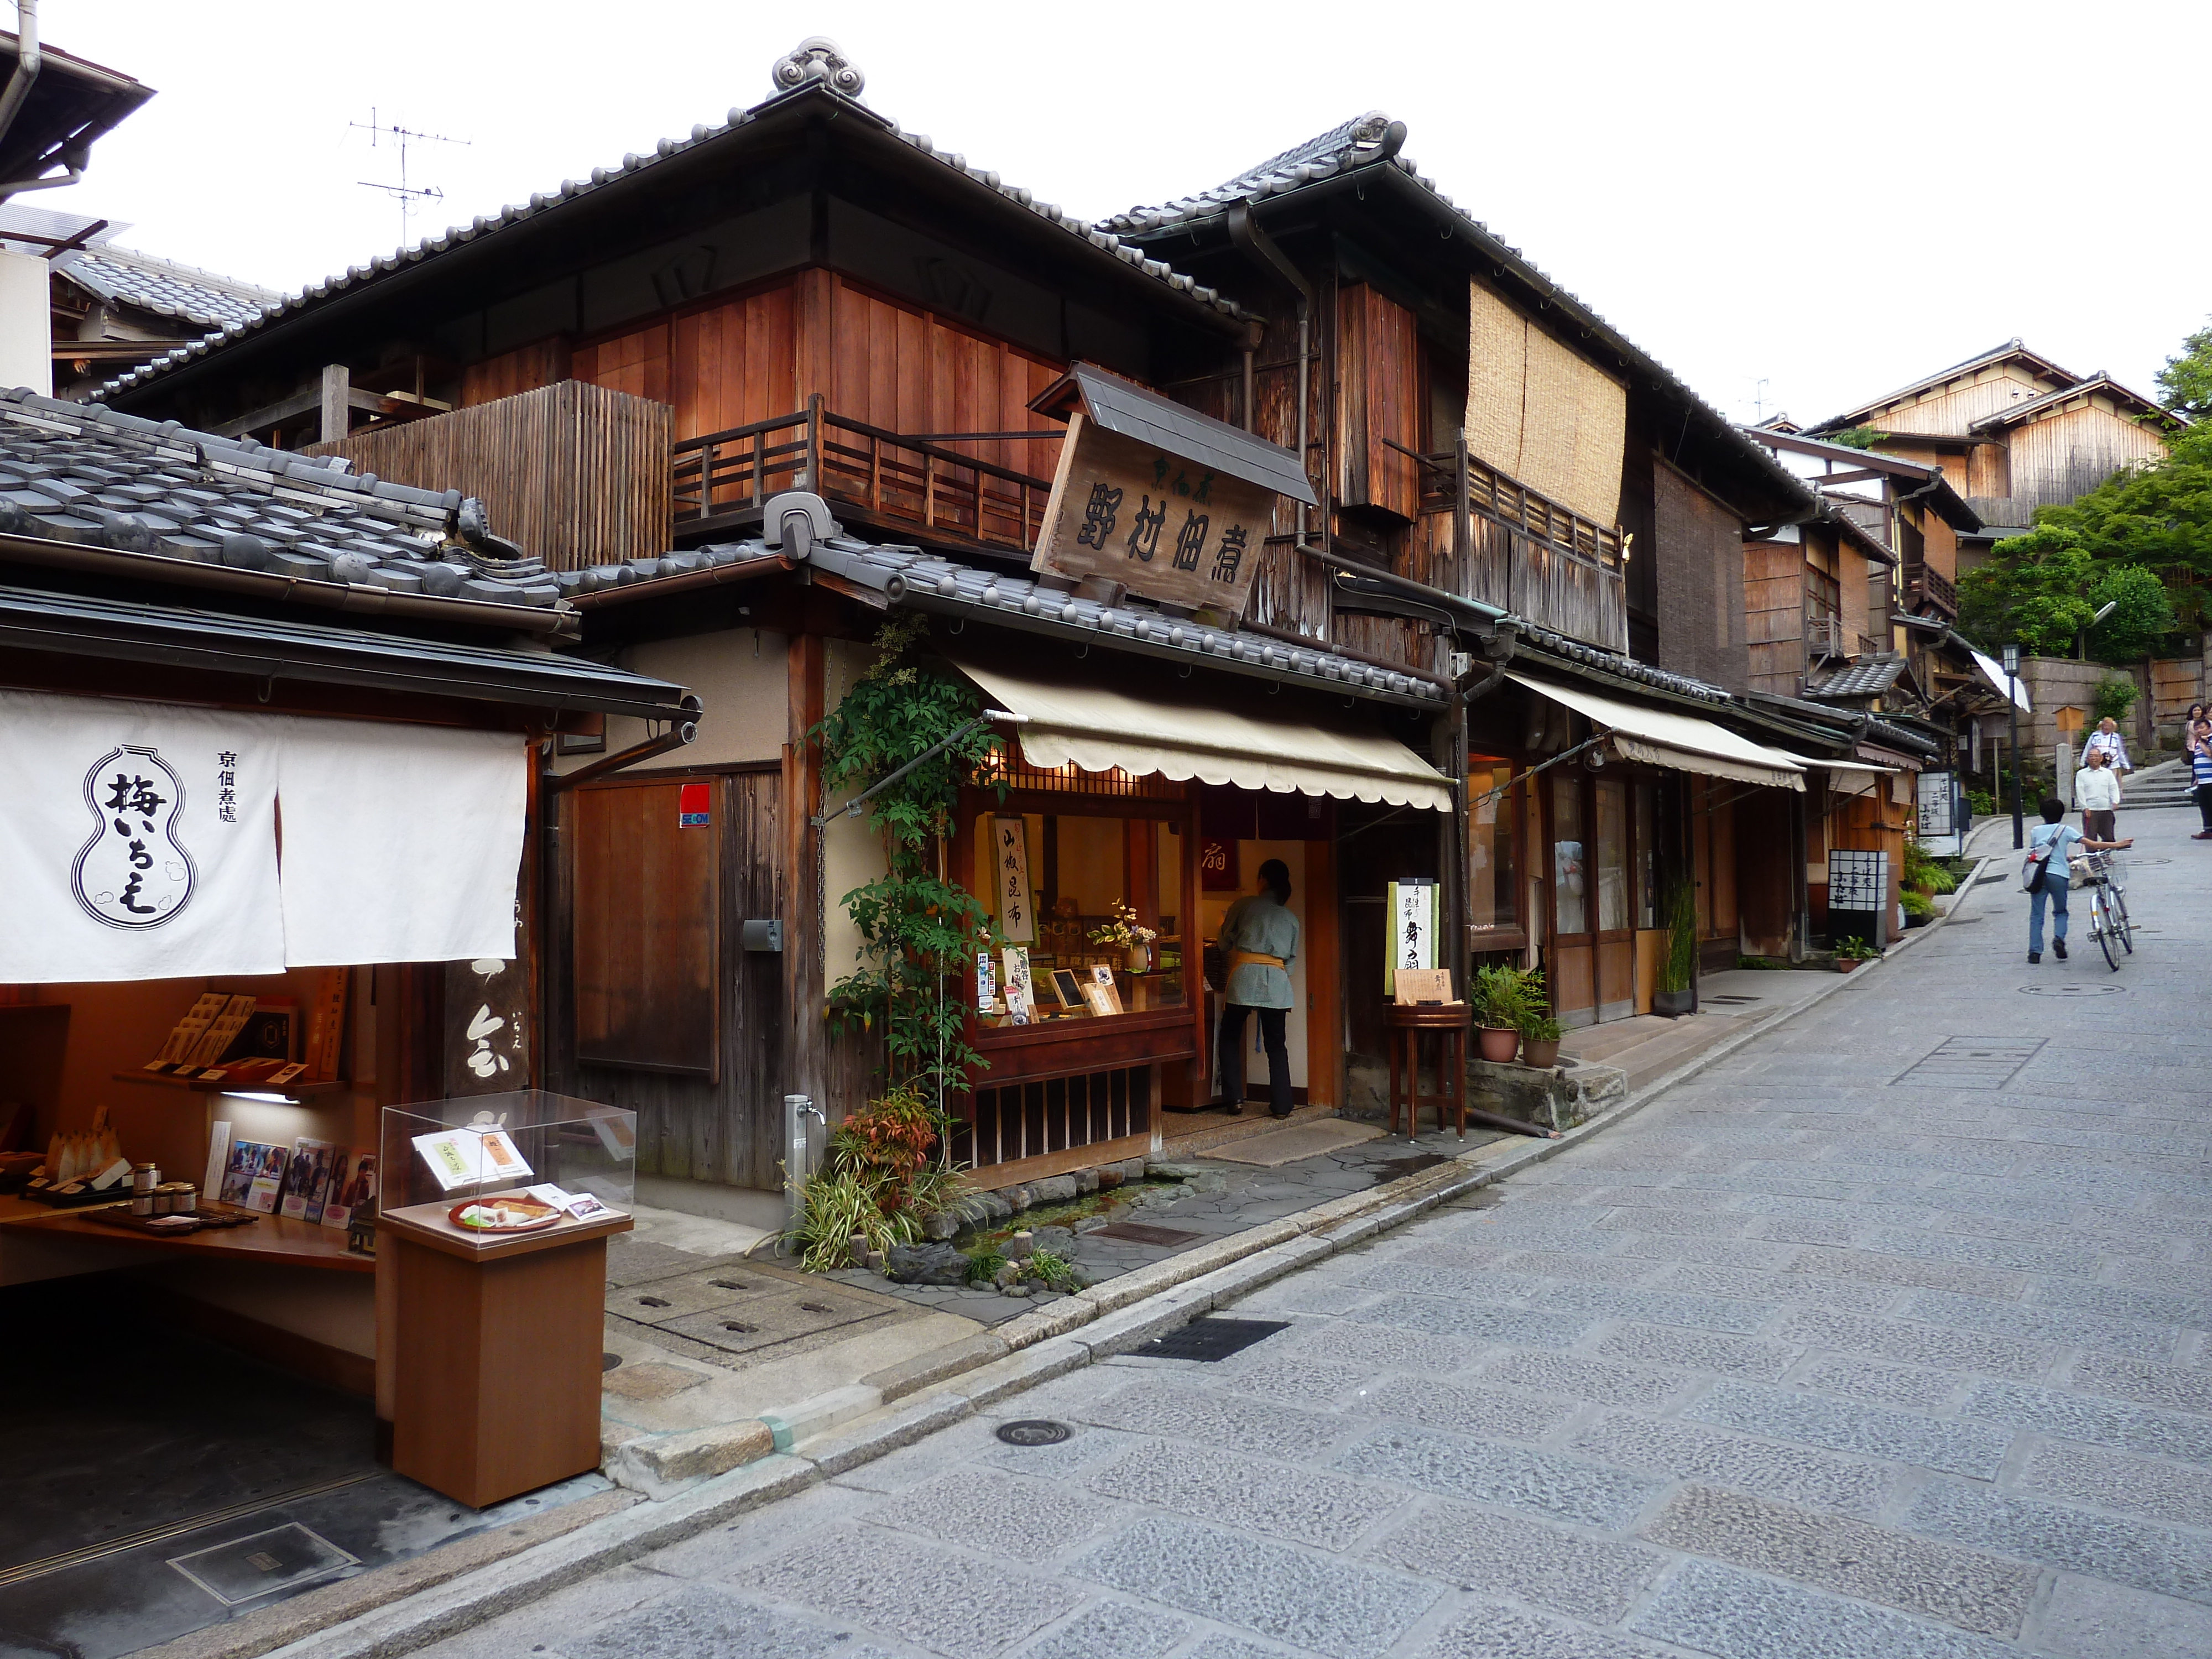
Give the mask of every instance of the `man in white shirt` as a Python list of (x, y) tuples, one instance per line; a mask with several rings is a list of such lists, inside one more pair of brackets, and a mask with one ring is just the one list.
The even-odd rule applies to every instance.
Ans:
[(2115, 839), (2115, 811), (2121, 800), (2120, 781), (2109, 760), (2109, 750), (2097, 746), (2094, 736), (2074, 781), (2074, 801), (2082, 817), (2083, 834), (2090, 839), (2108, 842)]
[(2083, 759), (2086, 766), (2091, 755), (2101, 752), (2116, 777), (2126, 775), (2133, 769), (2116, 720), (2108, 717), (2100, 721), (2099, 728), (2087, 741)]

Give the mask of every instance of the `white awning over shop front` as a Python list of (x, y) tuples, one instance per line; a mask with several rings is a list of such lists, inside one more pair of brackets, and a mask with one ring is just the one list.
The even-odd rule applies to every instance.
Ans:
[(0, 983), (59, 983), (274, 974), (290, 967), (514, 957), (515, 896), (523, 836), (528, 754), (522, 735), (187, 708), (77, 696), (0, 691)]
[(1508, 676), (1521, 685), (1590, 720), (1595, 726), (1611, 731), (1611, 746), (1626, 760), (1760, 786), (1803, 791), (1804, 761), (1784, 751), (1755, 744), (1710, 721), (1688, 715), (1637, 706), (1572, 688), (1541, 682), (1515, 673)]
[[(1105, 685), (1094, 676), (1042, 678), (959, 659), (957, 663), (998, 705), (1021, 717), (1019, 741), (1028, 763), (1048, 769), (1070, 764), (1086, 771), (1113, 770), (1278, 793), (1306, 794), (1448, 811), (1453, 805), (1452, 781), (1400, 741), (1350, 726), (1324, 727), (1293, 714), (1251, 706), (1231, 710), (1179, 699), (1183, 682), (1163, 667), (1148, 693)], [(1132, 672), (1153, 671), (1149, 661)]]

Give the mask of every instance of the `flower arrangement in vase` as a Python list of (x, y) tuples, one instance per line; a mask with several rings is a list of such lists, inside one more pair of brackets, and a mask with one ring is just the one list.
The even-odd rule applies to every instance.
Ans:
[(1124, 966), (1128, 972), (1140, 974), (1150, 969), (1152, 944), (1158, 937), (1158, 930), (1143, 925), (1134, 909), (1119, 898), (1111, 906), (1109, 920), (1088, 933), (1087, 939), (1093, 944), (1121, 948), (1124, 955)]

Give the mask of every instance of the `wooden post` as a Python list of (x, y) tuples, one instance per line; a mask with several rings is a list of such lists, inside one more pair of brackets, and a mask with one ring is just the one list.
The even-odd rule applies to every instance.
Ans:
[(343, 441), (349, 435), (350, 417), (349, 370), (344, 364), (325, 365), (321, 372), (320, 419), (319, 441), (331, 442)]
[(787, 1030), (787, 1092), (807, 1094), (825, 1113), (826, 1046), (821, 931), (824, 923), (821, 866), (822, 833), (808, 821), (819, 809), (819, 752), (807, 735), (823, 717), (824, 699), (823, 641), (818, 635), (796, 631), (787, 645), (788, 722), (782, 769), (782, 900)]

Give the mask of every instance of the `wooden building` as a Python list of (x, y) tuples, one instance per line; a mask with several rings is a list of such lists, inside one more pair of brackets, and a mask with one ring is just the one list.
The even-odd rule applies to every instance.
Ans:
[[(1199, 842), (1248, 866), (1281, 855), (1310, 908), (1297, 1085), (1312, 1103), (1362, 1104), (1380, 1064), (1385, 882), (1443, 883), (1452, 966), (1505, 955), (1547, 965), (1564, 1020), (1578, 1024), (1648, 1007), (1652, 944), (1667, 886), (1694, 880), (1711, 959), (1807, 943), (1801, 816), (1805, 775), (1852, 752), (1850, 714), (1752, 702), (1744, 536), (1816, 509), (1815, 495), (1654, 361), (1443, 197), (1401, 155), (1402, 125), (1362, 117), (1201, 196), (1091, 224), (894, 125), (860, 101), (859, 71), (817, 43), (785, 60), (765, 103), (335, 280), (107, 387), (112, 403), (495, 502), (501, 532), (540, 550), (593, 656), (693, 688), (715, 713), (684, 754), (565, 791), (544, 848), (553, 915), (543, 1012), (553, 1085), (641, 1109), (641, 1175), (757, 1188), (778, 1185), (781, 1097), (799, 1092), (842, 1111), (869, 1087), (868, 1053), (824, 1040), (823, 1004), (858, 942), (838, 903), (881, 855), (823, 796), (812, 729), (863, 672), (885, 615), (925, 614), (934, 657), (992, 698), (1047, 659), (1085, 690), (1101, 757), (1113, 698), (1179, 693), (1225, 720), (1286, 719), (1378, 757), (1366, 772), (1281, 787), (1212, 782), (1220, 769), (1029, 761), (1030, 729), (1010, 730), (1036, 895), (1086, 924), (1114, 887), (1178, 935), (1178, 998), (1087, 1032), (986, 1033), (967, 1146), (1002, 1176), (1125, 1153), (1166, 1106), (1211, 1091), (1198, 947), (1228, 897), (1197, 878)], [(1057, 386), (1074, 369), (1197, 420), (1183, 440), (1282, 456), (1242, 613), (1215, 617), (1111, 581), (1092, 591), (1033, 568), (1067, 427)], [(647, 726), (620, 718), (562, 740), (556, 772), (651, 741)], [(973, 822), (947, 858), (975, 878)]]

